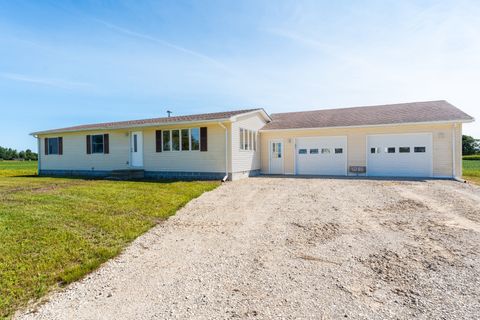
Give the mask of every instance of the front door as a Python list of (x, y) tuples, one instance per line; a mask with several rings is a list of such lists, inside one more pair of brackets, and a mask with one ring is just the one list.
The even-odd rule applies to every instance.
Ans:
[(272, 174), (284, 174), (283, 167), (283, 159), (284, 153), (283, 140), (277, 139), (275, 140), (271, 140), (270, 143), (270, 153), (269, 151), (270, 159), (270, 168), (269, 173)]
[(131, 166), (134, 167), (143, 167), (143, 136), (142, 132), (132, 132), (131, 135)]

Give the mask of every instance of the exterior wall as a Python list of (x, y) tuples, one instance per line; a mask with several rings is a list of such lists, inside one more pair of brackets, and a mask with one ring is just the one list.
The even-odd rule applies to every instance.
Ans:
[[(130, 169), (130, 131), (143, 131), (144, 170), (148, 172), (163, 172), (171, 178), (170, 172), (178, 172), (183, 176), (195, 173), (219, 173), (225, 176), (225, 149), (225, 130), (217, 123), (200, 123), (193, 125), (164, 126), (156, 128), (133, 128), (126, 130), (98, 131), (88, 131), (73, 133), (66, 133), (40, 136), (40, 169), (45, 173), (56, 171), (68, 175), (72, 173), (91, 173), (96, 172), (100, 175), (106, 175), (108, 171)], [(207, 127), (208, 150), (204, 152), (198, 151), (178, 151), (156, 152), (155, 130), (166, 130), (192, 128)], [(86, 135), (98, 134), (109, 133), (109, 154), (86, 154)], [(58, 137), (63, 137), (63, 155), (45, 155), (44, 148), (44, 137)], [(230, 133), (230, 123), (225, 125)]]
[[(128, 169), (129, 153), (129, 140), (128, 131), (118, 131), (93, 131), (77, 133), (65, 133), (49, 135), (43, 135), (39, 137), (40, 139), (40, 170), (79, 170), (98, 171), (113, 170)], [(86, 154), (86, 134), (101, 134), (109, 133), (109, 154)], [(59, 137), (63, 137), (63, 155), (45, 155), (44, 138), (48, 138)]]
[[(154, 128), (143, 129), (144, 149), (144, 167), (145, 171), (180, 172), (196, 172), (223, 173), (224, 177), (226, 163), (225, 158), (225, 130), (217, 123), (210, 123), (206, 124), (180, 125), (165, 126)], [(206, 152), (196, 151), (170, 151), (156, 152), (155, 135), (156, 130), (164, 130), (198, 128), (201, 127), (207, 127), (208, 150)], [(228, 130), (231, 124), (225, 124)]]
[(457, 124), (408, 125), (403, 125), (379, 127), (351, 128), (338, 128), (289, 130), (267, 131), (261, 132), (261, 152), (263, 156), (261, 163), (261, 172), (268, 174), (269, 170), (269, 140), (279, 138), (284, 140), (284, 174), (294, 174), (295, 170), (295, 137), (323, 136), (347, 136), (347, 162), (348, 166), (366, 166), (366, 136), (372, 134), (418, 133), (432, 133), (433, 139), (433, 173), (434, 177), (452, 177), (453, 171), (453, 150), (452, 146), (453, 132), (455, 132), (456, 148), (455, 147), (456, 175), (461, 177), (461, 123)]
[[(260, 114), (256, 113), (255, 114), (242, 116), (238, 118), (238, 120), (232, 123), (231, 130), (232, 135), (231, 141), (232, 167), (234, 175), (234, 179), (256, 174), (261, 167), (261, 140), (259, 130), (264, 126), (266, 122)], [(257, 146), (256, 151), (250, 150), (240, 150), (240, 128), (257, 131)]]

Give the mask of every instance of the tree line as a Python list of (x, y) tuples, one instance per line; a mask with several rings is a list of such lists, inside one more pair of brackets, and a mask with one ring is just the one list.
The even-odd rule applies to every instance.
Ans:
[(480, 139), (476, 139), (472, 137), (467, 135), (463, 135), (462, 138), (462, 154), (465, 155), (469, 155), (480, 154)]
[(9, 148), (5, 148), (0, 146), (0, 160), (19, 160), (34, 161), (38, 160), (38, 156), (37, 153), (32, 152), (29, 148), (24, 151), (18, 151), (14, 149)]

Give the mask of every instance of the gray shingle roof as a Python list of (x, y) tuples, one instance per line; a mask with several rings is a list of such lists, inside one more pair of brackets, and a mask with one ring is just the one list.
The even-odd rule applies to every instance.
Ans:
[(412, 123), (454, 121), (466, 122), (475, 120), (472, 117), (452, 105), (445, 100), (436, 101), (418, 102), (358, 107), (298, 112), (281, 113), (271, 114), (272, 121), (264, 126), (261, 130), (289, 129), (306, 128), (338, 127), (359, 126)]
[(177, 116), (156, 118), (136, 120), (90, 124), (74, 126), (56, 129), (35, 132), (31, 134), (44, 134), (66, 132), (70, 132), (90, 130), (103, 130), (127, 128), (139, 126), (148, 126), (163, 125), (178, 122), (196, 122), (228, 119), (231, 117), (242, 114), (263, 109), (258, 108), (256, 109), (247, 109), (231, 111), (212, 113), (197, 114), (191, 115)]

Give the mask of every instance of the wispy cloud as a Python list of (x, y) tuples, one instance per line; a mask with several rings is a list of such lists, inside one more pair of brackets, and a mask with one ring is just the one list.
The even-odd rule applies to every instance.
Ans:
[(72, 81), (60, 79), (48, 78), (38, 77), (30, 75), (21, 74), (13, 73), (9, 73), (1, 72), (0, 77), (9, 80), (24, 82), (41, 85), (55, 87), (65, 89), (72, 89), (92, 86), (89, 83)]
[(222, 63), (216, 59), (196, 51), (192, 50), (186, 48), (164, 40), (151, 36), (147, 34), (137, 32), (111, 23), (100, 19), (92, 19), (110, 29), (129, 36), (145, 40), (156, 43), (195, 57), (210, 63), (218, 67), (227, 71), (231, 71)]

